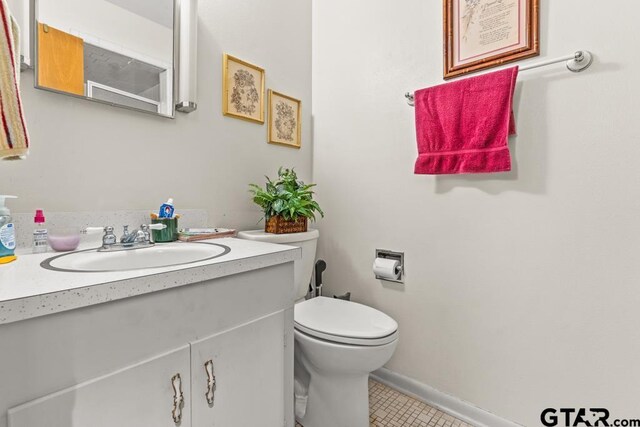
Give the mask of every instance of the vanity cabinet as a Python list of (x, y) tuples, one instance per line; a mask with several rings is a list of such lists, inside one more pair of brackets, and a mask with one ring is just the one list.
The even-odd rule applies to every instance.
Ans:
[(137, 427), (147, 425), (157, 427), (194, 426), (282, 426), (284, 417), (282, 400), (285, 392), (284, 353), (284, 312), (279, 312), (194, 342), (163, 355), (49, 395), (8, 410), (9, 427), (91, 426), (96, 427)]
[(0, 325), (0, 379), (0, 427), (246, 427), (293, 427), (293, 262), (280, 264), (161, 291), (12, 323)]
[(284, 316), (281, 312), (191, 344), (192, 389), (192, 426), (282, 426), (284, 417), (282, 401), (285, 390), (284, 377), (284, 336), (283, 332)]
[[(181, 401), (190, 402), (190, 350), (188, 345), (171, 352), (109, 374), (45, 396), (9, 410), (8, 415), (9, 427), (47, 427), (51, 426), (134, 427), (139, 426), (176, 427), (173, 418), (173, 411), (177, 419), (181, 418), (182, 426), (190, 426), (190, 411)], [(178, 393), (182, 393), (182, 397), (176, 396), (174, 405), (174, 386)]]

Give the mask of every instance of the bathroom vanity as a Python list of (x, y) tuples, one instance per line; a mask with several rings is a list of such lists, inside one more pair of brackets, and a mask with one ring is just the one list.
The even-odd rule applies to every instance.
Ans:
[(280, 426), (293, 426), (293, 341), (294, 261), (300, 257), (300, 248), (234, 239), (218, 239), (214, 242), (230, 249), (216, 258), (184, 265), (112, 272), (79, 272), (46, 270), (39, 265), (53, 254), (21, 256), (17, 262), (0, 270), (0, 427), (99, 427)]

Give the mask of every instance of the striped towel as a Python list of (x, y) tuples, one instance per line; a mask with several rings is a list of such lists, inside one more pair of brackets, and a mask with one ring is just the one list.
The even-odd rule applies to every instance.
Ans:
[(0, 31), (0, 153), (0, 159), (11, 160), (24, 159), (28, 153), (29, 139), (24, 117), (19, 89), (20, 69), (19, 34), (19, 27), (15, 19), (10, 13), (6, 0), (0, 0), (0, 16), (2, 24)]

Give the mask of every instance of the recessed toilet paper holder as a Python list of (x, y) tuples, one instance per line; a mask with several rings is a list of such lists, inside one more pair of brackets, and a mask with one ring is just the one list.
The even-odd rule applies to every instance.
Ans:
[(399, 283), (404, 283), (405, 268), (404, 263), (404, 252), (398, 252), (382, 249), (376, 249), (375, 254), (375, 258), (381, 258), (397, 260), (399, 264), (396, 270), (399, 275), (398, 279), (393, 279), (376, 275), (375, 274), (376, 279)]

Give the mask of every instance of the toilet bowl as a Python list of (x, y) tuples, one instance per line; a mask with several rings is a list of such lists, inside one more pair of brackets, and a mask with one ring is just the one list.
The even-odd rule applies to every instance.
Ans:
[(255, 230), (237, 233), (239, 238), (302, 247), (302, 260), (296, 261), (294, 270), (297, 301), (294, 309), (295, 367), (296, 395), (301, 390), (306, 390), (306, 405), (302, 409), (296, 401), (296, 419), (305, 427), (369, 427), (368, 381), (369, 373), (382, 367), (392, 357), (398, 342), (398, 324), (389, 316), (375, 309), (362, 304), (333, 298), (319, 297), (304, 300), (313, 269), (318, 231), (277, 235)]
[(308, 403), (304, 415), (297, 420), (306, 427), (334, 426), (339, 427), (365, 427), (369, 426), (368, 379), (370, 372), (380, 368), (390, 359), (394, 352), (398, 341), (398, 325), (393, 319), (381, 312), (370, 307), (356, 303), (332, 298), (317, 297), (295, 305), (295, 362), (302, 365), (307, 374)]

